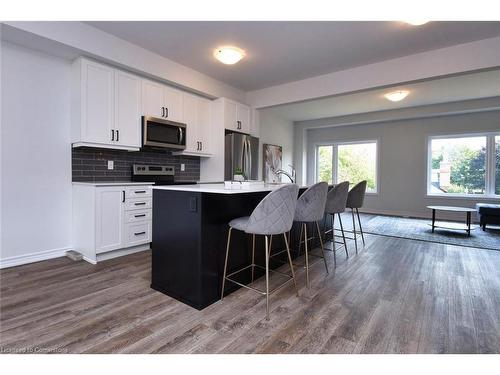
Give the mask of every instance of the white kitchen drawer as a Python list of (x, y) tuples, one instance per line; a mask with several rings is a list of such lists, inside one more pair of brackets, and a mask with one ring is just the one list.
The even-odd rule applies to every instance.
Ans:
[(132, 223), (142, 221), (151, 221), (152, 219), (152, 212), (151, 208), (146, 210), (137, 210), (129, 211), (125, 212), (125, 223)]
[(126, 199), (124, 205), (125, 203), (125, 211), (134, 210), (140, 210), (151, 209), (152, 207), (152, 198), (150, 197), (145, 197), (147, 198), (142, 198)]
[(131, 223), (125, 225), (124, 237), (124, 243), (125, 247), (129, 247), (151, 242), (152, 234), (151, 236), (152, 230), (152, 225), (151, 221), (144, 221), (146, 222)]
[(136, 198), (151, 197), (152, 195), (152, 190), (150, 186), (134, 186), (132, 187), (127, 187), (126, 190), (126, 198)]

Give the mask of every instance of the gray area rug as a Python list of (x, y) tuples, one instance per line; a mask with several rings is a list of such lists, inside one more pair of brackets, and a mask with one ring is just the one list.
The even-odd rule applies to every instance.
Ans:
[[(472, 227), (476, 228), (470, 232), (472, 236), (468, 237), (465, 231), (448, 230), (436, 228), (434, 233), (431, 232), (430, 220), (377, 215), (366, 214), (362, 214), (361, 218), (363, 229), (365, 233), (418, 240), (462, 246), (472, 247), (496, 250), (500, 250), (500, 227), (492, 227), (483, 232), (477, 224)], [(350, 213), (343, 214), (342, 219), (345, 229), (351, 230), (352, 226), (352, 221)], [(339, 227), (337, 222), (336, 227)]]

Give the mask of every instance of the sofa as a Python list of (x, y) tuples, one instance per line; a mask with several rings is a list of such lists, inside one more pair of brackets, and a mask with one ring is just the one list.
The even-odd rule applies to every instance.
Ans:
[(480, 225), (483, 231), (486, 229), (486, 225), (493, 224), (500, 225), (500, 204), (477, 203), (476, 205), (477, 215), (479, 219)]

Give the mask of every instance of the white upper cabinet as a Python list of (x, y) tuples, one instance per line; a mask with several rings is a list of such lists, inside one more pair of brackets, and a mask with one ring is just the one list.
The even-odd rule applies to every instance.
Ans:
[(197, 106), (197, 120), (198, 124), (197, 128), (198, 134), (198, 138), (201, 144), (200, 147), (200, 151), (204, 154), (212, 154), (211, 141), (211, 101), (207, 99), (199, 98)]
[(152, 81), (146, 80), (142, 80), (142, 114), (145, 116), (149, 116), (163, 118), (178, 122), (184, 122), (183, 115), (183, 92)]
[(159, 117), (164, 117), (165, 113), (164, 106), (165, 108), (164, 99), (164, 86), (158, 83), (146, 80), (142, 80), (142, 115), (146, 116)]
[(239, 103), (237, 105), (237, 126), (239, 126), (239, 131), (245, 133), (249, 134), (250, 132), (250, 107), (247, 106)]
[(81, 81), (79, 86), (80, 90), (81, 104), (81, 122), (80, 141), (87, 142), (103, 143), (106, 144), (110, 142), (111, 138), (111, 133), (114, 128), (114, 112), (113, 108), (114, 104), (114, 70), (106, 66), (82, 59), (80, 73)]
[(164, 90), (165, 106), (165, 115), (164, 117), (170, 120), (178, 122), (183, 122), (183, 94), (181, 91), (177, 90), (167, 87), (166, 86)]
[(140, 109), (141, 104), (140, 78), (119, 70), (86, 59), (80, 58), (73, 65), (72, 123), (72, 139), (73, 147), (83, 146), (122, 149), (136, 151), (141, 147)]
[(116, 129), (115, 140), (121, 145), (141, 148), (141, 129), (140, 125), (141, 107), (141, 80), (136, 76), (121, 71), (115, 70), (115, 116)]
[(210, 156), (211, 152), (210, 143), (210, 136), (211, 114), (210, 110), (211, 106), (211, 101), (197, 96), (185, 93), (183, 99), (183, 120), (186, 124), (187, 128), (186, 149), (181, 152), (176, 152), (176, 154), (184, 154), (204, 156)]
[(186, 130), (186, 152), (195, 152), (199, 151), (199, 141), (197, 137), (197, 113), (196, 109), (198, 100), (196, 96), (185, 93), (183, 103), (184, 107), (183, 112), (184, 110), (183, 116), (187, 127)]
[(243, 133), (250, 134), (250, 107), (243, 104), (226, 99), (223, 99), (224, 127), (227, 129)]

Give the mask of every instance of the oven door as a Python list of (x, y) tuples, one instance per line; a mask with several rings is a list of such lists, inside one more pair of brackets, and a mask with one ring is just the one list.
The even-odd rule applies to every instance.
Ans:
[(154, 117), (144, 116), (142, 117), (143, 139), (143, 146), (181, 149), (186, 149), (186, 125), (184, 124)]

